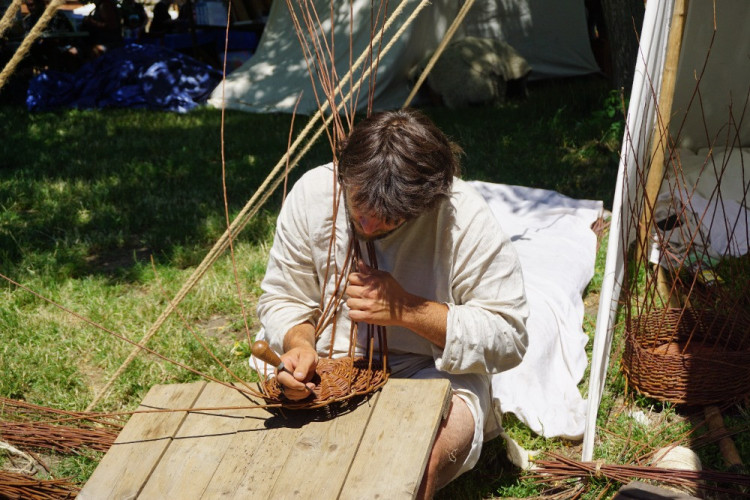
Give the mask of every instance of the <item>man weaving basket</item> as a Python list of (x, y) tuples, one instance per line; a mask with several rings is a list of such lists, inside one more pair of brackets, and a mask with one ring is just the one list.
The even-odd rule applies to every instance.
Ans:
[[(286, 398), (301, 401), (310, 396), (319, 357), (349, 356), (351, 320), (358, 323), (356, 355), (364, 355), (367, 325), (387, 326), (388, 363), (392, 377), (447, 378), (453, 388), (452, 405), (438, 432), (419, 491), (420, 498), (430, 498), (436, 490), (476, 464), (485, 436), (495, 436), (500, 428), (491, 404), (490, 375), (519, 365), (528, 345), (525, 324), (528, 313), (521, 270), (515, 250), (479, 194), (459, 178), (458, 148), (421, 113), (407, 109), (376, 114), (358, 124), (340, 149), (337, 176), (332, 163), (307, 172), (291, 190), (280, 213), (258, 309), (262, 329), (258, 336), (280, 353), (285, 369), (276, 375)], [(316, 335), (315, 327), (321, 316), (321, 301), (337, 288), (335, 273), (328, 272), (332, 258), (337, 269), (343, 269), (350, 238), (374, 246), (375, 264), (360, 258), (348, 276), (344, 299), (336, 318)]]

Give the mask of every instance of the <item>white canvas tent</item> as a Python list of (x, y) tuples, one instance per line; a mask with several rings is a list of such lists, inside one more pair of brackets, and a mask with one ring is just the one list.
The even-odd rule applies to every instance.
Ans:
[[(729, 165), (725, 182), (739, 184), (734, 200), (744, 212), (744, 234), (739, 239), (747, 242), (747, 189), (750, 167), (747, 161), (750, 143), (750, 122), (747, 117), (750, 86), (750, 5), (744, 0), (691, 0), (647, 1), (639, 53), (627, 116), (617, 183), (593, 352), (582, 459), (587, 462), (593, 458), (598, 410), (604, 387), (620, 292), (625, 278), (625, 258), (629, 244), (636, 238), (633, 212), (643, 206), (644, 188), (642, 172), (660, 168), (671, 154), (679, 154), (683, 170), (687, 170), (692, 156), (697, 156), (699, 167), (714, 162)], [(665, 139), (664, 129), (675, 142), (673, 150)]]
[[(581, 0), (476, 0), (454, 39), (464, 36), (480, 36), (503, 40), (515, 48), (532, 66), (531, 78), (581, 75), (599, 71), (590, 47), (584, 6)], [(246, 63), (227, 76), (224, 86), (219, 85), (208, 100), (211, 106), (257, 112), (291, 112), (301, 91), (302, 96), (298, 112), (308, 115), (317, 109), (306, 64), (285, 0), (275, 0), (256, 53)], [(384, 37), (384, 44), (395, 39), (394, 47), (380, 57), (375, 96), (375, 109), (393, 109), (402, 106), (410, 90), (408, 76), (409, 70), (437, 47), (459, 11), (462, 3), (449, 0), (436, 0), (421, 11), (399, 36), (393, 36), (420, 4), (418, 0), (392, 0), (387, 3), (391, 14), (404, 5), (404, 11)], [(336, 70), (340, 77), (345, 75), (350, 66), (349, 35), (351, 30), (353, 60), (366, 50), (370, 42), (371, 0), (352, 0), (350, 9), (350, 2), (335, 2), (334, 31)], [(315, 4), (326, 31), (330, 34), (330, 0), (315, 0)], [(366, 87), (360, 94), (359, 108), (366, 106)]]

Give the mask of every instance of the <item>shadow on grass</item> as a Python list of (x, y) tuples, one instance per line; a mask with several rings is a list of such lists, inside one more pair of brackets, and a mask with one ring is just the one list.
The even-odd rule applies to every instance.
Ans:
[(436, 493), (435, 500), (476, 500), (496, 497), (500, 488), (512, 486), (518, 482), (521, 471), (507, 459), (505, 444), (502, 438), (496, 438), (484, 444), (479, 461), (473, 469), (465, 473)]
[[(60, 278), (105, 274), (128, 280), (127, 269), (153, 255), (158, 260), (181, 268), (196, 265), (226, 228), (223, 197), (220, 110), (202, 109), (186, 114), (133, 110), (65, 111), (31, 114), (22, 108), (0, 107), (0, 159), (0, 269), (21, 279), (24, 272), (41, 273)], [(610, 93), (604, 80), (592, 77), (532, 84), (528, 99), (498, 106), (453, 110), (432, 107), (425, 110), (447, 134), (464, 147), (464, 178), (558, 190), (571, 197), (601, 199), (610, 207), (614, 188), (621, 123), (617, 114), (618, 99)], [(291, 116), (227, 112), (225, 130), (225, 168), (229, 210), (232, 217), (244, 206), (286, 149)], [(273, 216), (282, 202), (280, 189), (266, 206), (267, 214), (256, 219), (239, 237), (248, 241), (267, 241), (272, 231)], [(325, 140), (321, 140), (291, 174), (289, 186), (306, 169), (330, 161), (331, 151)], [(295, 121), (295, 129), (301, 130), (308, 118), (300, 116)]]
[[(0, 129), (4, 138), (0, 150), (3, 160), (0, 169), (0, 261), (5, 272), (34, 269), (70, 276), (118, 273), (139, 261), (148, 260), (151, 255), (182, 267), (195, 265), (225, 229), (221, 155), (220, 112), (206, 109), (185, 115), (129, 110), (79, 111), (30, 114), (21, 108), (0, 108)], [(226, 120), (226, 188), (232, 217), (245, 205), (286, 149), (290, 116), (229, 113)], [(239, 238), (251, 241), (266, 241), (272, 228), (268, 213), (249, 224)], [(319, 163), (314, 158), (331, 154), (324, 143), (315, 148), (307, 166)], [(279, 207), (282, 193), (277, 192), (266, 206), (272, 214)], [(290, 176), (292, 181), (299, 176), (304, 166)]]

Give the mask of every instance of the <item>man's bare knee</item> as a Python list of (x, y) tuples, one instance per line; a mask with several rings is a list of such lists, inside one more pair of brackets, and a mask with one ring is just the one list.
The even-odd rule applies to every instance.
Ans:
[(420, 491), (420, 497), (430, 498), (436, 490), (445, 486), (455, 475), (459, 471), (471, 449), (474, 435), (475, 425), (473, 416), (464, 400), (454, 394), (452, 398), (451, 405), (448, 415), (440, 425), (429, 459)]

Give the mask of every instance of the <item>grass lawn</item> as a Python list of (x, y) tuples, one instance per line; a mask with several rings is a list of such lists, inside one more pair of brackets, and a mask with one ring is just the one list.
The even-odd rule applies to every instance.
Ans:
[[(226, 228), (222, 190), (221, 112), (205, 108), (183, 115), (134, 110), (64, 111), (32, 115), (20, 108), (0, 107), (0, 272), (68, 310), (63, 311), (42, 298), (3, 281), (0, 285), (0, 396), (71, 410), (83, 410), (130, 352), (132, 346), (80, 319), (86, 318), (134, 341), (141, 338)], [(463, 170), (465, 178), (553, 189), (571, 197), (603, 200), (611, 209), (622, 127), (620, 98), (598, 77), (532, 84), (528, 99), (491, 107), (457, 111), (426, 107), (425, 112), (464, 149)], [(244, 377), (251, 378), (242, 350), (234, 347), (258, 329), (255, 306), (282, 193), (277, 191), (237, 239), (234, 253), (237, 282), (231, 259), (226, 254), (210, 269), (149, 344), (155, 350), (218, 378), (228, 378), (195, 338), (205, 339), (219, 358)], [(236, 215), (286, 149), (291, 116), (227, 112), (225, 127), (226, 188), (230, 218)], [(690, 423), (679, 417), (675, 408), (639, 397), (623, 399), (624, 386), (614, 361), (599, 424), (613, 430), (603, 435), (602, 459), (628, 461), (635, 441), (671, 440)], [(440, 494), (441, 498), (489, 498), (496, 495), (530, 497), (542, 491), (509, 466), (501, 441), (489, 443), (476, 470), (465, 475)], [(199, 377), (158, 358), (141, 355), (117, 381), (98, 409), (127, 410), (134, 409), (153, 384), (193, 381)], [(92, 453), (54, 456), (52, 474), (84, 483), (102, 455)], [(508, 431), (527, 448), (575, 453), (575, 443), (540, 439), (510, 418)], [(627, 410), (632, 406), (644, 407), (664, 422), (678, 421), (668, 432), (662, 428), (635, 430)], [(603, 244), (588, 295), (587, 333), (593, 335), (598, 288), (604, 263)], [(290, 183), (307, 169), (330, 160), (329, 146), (318, 143), (290, 175)], [(610, 496), (616, 489), (603, 483), (591, 485), (590, 494)], [(307, 119), (298, 116), (294, 128), (301, 129)]]

